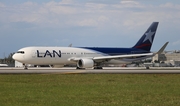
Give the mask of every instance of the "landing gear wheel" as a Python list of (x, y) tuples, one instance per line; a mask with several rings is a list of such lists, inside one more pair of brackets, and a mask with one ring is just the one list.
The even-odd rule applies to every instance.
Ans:
[(29, 68), (26, 66), (27, 65), (23, 63), (24, 69), (27, 70)]
[(84, 69), (86, 68), (82, 68), (76, 67), (76, 69)]
[(98, 66), (96, 67), (93, 68), (95, 69), (104, 69), (102, 67)]
[(29, 68), (25, 67), (23, 68), (26, 70)]
[(146, 69), (149, 69), (149, 67), (146, 67)]

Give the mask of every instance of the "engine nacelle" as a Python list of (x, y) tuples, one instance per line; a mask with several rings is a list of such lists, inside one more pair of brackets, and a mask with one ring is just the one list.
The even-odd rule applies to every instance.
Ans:
[(94, 61), (91, 59), (81, 59), (77, 62), (77, 66), (80, 68), (92, 68), (94, 65)]

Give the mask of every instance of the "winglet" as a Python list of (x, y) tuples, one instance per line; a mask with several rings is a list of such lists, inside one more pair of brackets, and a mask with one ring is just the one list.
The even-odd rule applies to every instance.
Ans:
[(166, 42), (156, 54), (161, 54), (164, 50), (169, 42)]

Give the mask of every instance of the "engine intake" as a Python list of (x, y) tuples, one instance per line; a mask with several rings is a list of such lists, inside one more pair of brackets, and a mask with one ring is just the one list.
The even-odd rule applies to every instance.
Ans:
[(94, 61), (91, 59), (81, 59), (77, 62), (77, 66), (80, 68), (92, 68), (94, 65)]

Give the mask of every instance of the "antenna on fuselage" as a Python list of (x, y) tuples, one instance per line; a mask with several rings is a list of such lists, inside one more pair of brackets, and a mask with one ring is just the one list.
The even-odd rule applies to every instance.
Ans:
[(71, 44), (67, 47), (72, 47), (72, 42)]

